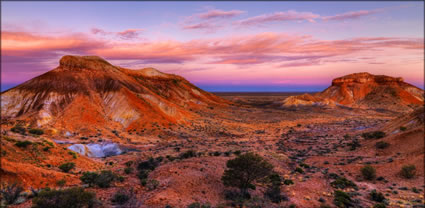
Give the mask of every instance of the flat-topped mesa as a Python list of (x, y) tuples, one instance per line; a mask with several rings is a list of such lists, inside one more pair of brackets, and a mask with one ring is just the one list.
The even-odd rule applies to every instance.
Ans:
[(76, 56), (66, 55), (61, 58), (59, 62), (60, 64), (60, 68), (65, 69), (71, 70), (76, 69), (81, 69), (100, 70), (107, 70), (116, 69), (116, 67), (112, 65), (108, 62), (100, 57), (96, 56)]
[(363, 73), (356, 73), (337, 78), (332, 81), (332, 86), (339, 86), (348, 83), (359, 83), (357, 84), (372, 83), (384, 84), (395, 83), (399, 83), (403, 82), (403, 78), (399, 77), (396, 77), (398, 78), (382, 75), (373, 75), (366, 72), (361, 72)]

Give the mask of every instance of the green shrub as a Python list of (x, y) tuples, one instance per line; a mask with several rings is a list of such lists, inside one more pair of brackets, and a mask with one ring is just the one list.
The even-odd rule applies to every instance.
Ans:
[(298, 167), (295, 169), (295, 172), (302, 173), (300, 174), (304, 173), (304, 170), (302, 168)]
[(311, 167), (307, 164), (303, 163), (302, 163), (301, 162), (300, 167), (306, 168), (307, 169)]
[(353, 139), (355, 140), (351, 140), (353, 141), (347, 144), (347, 146), (349, 146), (351, 151), (355, 150), (359, 147), (361, 147), (361, 145), (357, 139)]
[(26, 131), (26, 129), (20, 124), (18, 124), (13, 127), (11, 129), (12, 132), (17, 133), (24, 135), (25, 135)]
[(383, 149), (387, 148), (390, 144), (389, 143), (382, 141), (380, 141), (376, 143), (375, 146), (377, 149)]
[(116, 180), (117, 180), (118, 177), (111, 171), (109, 170), (104, 170), (99, 173), (101, 174), (94, 172), (84, 172), (80, 179), (83, 183), (89, 184), (91, 186), (95, 185), (101, 188), (106, 188), (110, 187), (111, 183)]
[(89, 185), (90, 186), (94, 186), (96, 183), (96, 179), (98, 178), (99, 174), (95, 172), (84, 172), (82, 176), (81, 175), (80, 180), (84, 183)]
[(364, 179), (368, 180), (372, 180), (376, 178), (376, 172), (375, 168), (369, 165), (365, 165), (365, 166), (361, 168), (361, 172)]
[(117, 179), (117, 177), (112, 171), (108, 170), (103, 170), (96, 179), (95, 181), (97, 186), (99, 186), (101, 188), (106, 188), (110, 187), (110, 184)]
[(180, 159), (185, 159), (193, 157), (196, 157), (197, 154), (196, 151), (192, 150), (189, 150), (181, 154), (180, 155)]
[(187, 208), (211, 208), (211, 205), (207, 204), (201, 204), (198, 202), (194, 202), (187, 206)]
[(401, 131), (406, 131), (408, 129), (406, 127), (402, 126), (400, 128)]
[(93, 207), (95, 204), (95, 193), (85, 191), (83, 188), (79, 188), (75, 187), (77, 188), (73, 188), (61, 190), (56, 190), (44, 189), (32, 200), (33, 208), (74, 208)]
[(76, 152), (70, 151), (69, 150), (68, 154), (73, 155), (71, 156), (75, 159), (77, 159), (78, 156)]
[(378, 192), (375, 189), (371, 191), (369, 195), (371, 200), (378, 202), (384, 202), (385, 198), (386, 199), (382, 193)]
[(61, 180), (56, 181), (56, 184), (61, 187), (62, 187), (66, 184), (66, 180), (65, 179), (61, 179)]
[(376, 131), (372, 132), (366, 132), (362, 134), (362, 137), (366, 139), (378, 139), (382, 138), (386, 136), (385, 132), (379, 131)]
[(287, 198), (285, 195), (281, 194), (281, 190), (282, 180), (280, 176), (276, 173), (274, 173), (268, 176), (269, 184), (267, 189), (264, 195), (274, 203), (279, 203), (283, 200), (287, 200)]
[(130, 197), (124, 190), (120, 190), (116, 192), (115, 193), (112, 198), (111, 200), (112, 202), (120, 205), (124, 205), (130, 198)]
[(20, 185), (16, 183), (14, 183), (10, 184), (2, 183), (0, 187), (0, 195), (3, 200), (5, 200), (6, 204), (13, 204), (19, 196), (22, 191), (24, 191), (23, 187)]
[(416, 174), (416, 169), (415, 165), (404, 165), (401, 170), (400, 173), (401, 176), (407, 179), (409, 179), (413, 178)]
[(334, 203), (336, 206), (341, 208), (352, 207), (353, 205), (351, 197), (346, 193), (342, 191), (336, 190), (334, 193)]
[(239, 156), (241, 153), (241, 151), (239, 150), (237, 150), (233, 153), (237, 156)]
[(342, 189), (349, 188), (347, 187), (357, 188), (357, 185), (353, 182), (344, 177), (338, 177), (335, 181), (331, 182), (331, 186), (335, 188)]
[(26, 141), (17, 141), (15, 144), (15, 146), (22, 148), (26, 148), (28, 146), (32, 144), (32, 142), (30, 141), (24, 140)]
[(40, 129), (34, 128), (36, 129), (30, 129), (29, 132), (30, 134), (39, 135), (45, 134), (43, 133), (45, 132), (41, 129)]
[(152, 171), (157, 167), (158, 167), (160, 163), (159, 161), (152, 158), (149, 159), (145, 161), (140, 162), (138, 165), (137, 169), (140, 170), (148, 170)]
[(286, 179), (282, 182), (286, 185), (291, 185), (295, 183), (290, 179)]
[(133, 172), (133, 168), (131, 167), (126, 167), (124, 170), (125, 174), (131, 174)]
[(374, 205), (373, 208), (386, 208), (386, 205), (383, 203), (378, 203)]
[(72, 169), (75, 167), (75, 163), (71, 162), (67, 162), (69, 163), (65, 163), (59, 166), (59, 167), (62, 171), (67, 173)]
[(242, 193), (246, 194), (249, 189), (253, 189), (255, 186), (251, 183), (257, 180), (262, 179), (268, 176), (272, 173), (273, 166), (260, 156), (256, 154), (250, 153), (246, 153), (235, 158), (227, 161), (226, 166), (227, 168), (224, 173), (222, 177), (222, 181), (225, 186), (236, 187), (240, 189)]

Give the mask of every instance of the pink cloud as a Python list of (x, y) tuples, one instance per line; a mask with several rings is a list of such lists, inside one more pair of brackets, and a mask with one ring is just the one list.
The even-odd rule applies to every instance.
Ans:
[(375, 10), (366, 10), (352, 11), (344, 13), (331, 16), (322, 17), (323, 20), (339, 20), (354, 19), (373, 14), (383, 11), (382, 9), (379, 9)]
[(312, 22), (316, 21), (314, 20), (320, 17), (320, 15), (309, 12), (299, 12), (292, 10), (288, 10), (290, 11), (282, 12), (276, 12), (271, 14), (267, 14), (256, 16), (242, 20), (236, 22), (236, 24), (241, 25), (255, 25), (270, 22), (283, 21), (304, 20), (311, 22)]
[[(293, 67), (324, 67), (335, 66), (345, 67), (360, 63), (384, 67), (373, 63), (385, 63), (390, 64), (393, 58), (386, 56), (392, 54), (397, 57), (423, 52), (424, 44), (424, 38), (365, 37), (340, 40), (322, 40), (307, 36), (291, 35), (279, 33), (261, 33), (253, 35), (246, 35), (185, 41), (168, 40), (164, 41), (142, 41), (138, 40), (131, 43), (121, 40), (95, 39), (91, 36), (82, 34), (75, 34), (60, 36), (43, 36), (20, 32), (21, 33), (2, 31), (2, 66), (4, 79), (13, 80), (22, 80), (42, 73), (55, 67), (60, 56), (65, 54), (86, 55), (96, 55), (101, 56), (112, 62), (132, 63), (127, 67), (138, 65), (142, 67), (153, 66), (165, 71), (172, 71), (178, 69), (180, 74), (191, 78), (210, 79), (219, 75), (232, 77), (243, 69), (249, 69), (253, 71), (239, 78), (246, 80), (250, 77), (255, 80), (256, 75), (275, 77), (278, 71), (273, 74), (266, 74), (268, 70), (280, 70)], [(26, 71), (37, 72), (38, 74), (32, 74), (15, 78), (9, 77)], [(423, 57), (419, 59), (415, 57), (410, 58), (418, 61), (409, 64), (416, 66), (423, 63)], [(403, 58), (397, 58), (398, 62), (402, 62)], [(265, 71), (257, 72), (261, 69), (268, 69)], [(345, 60), (355, 60), (349, 62)], [(185, 71), (186, 67), (189, 71)]]
[(205, 22), (200, 22), (202, 23), (198, 23), (183, 25), (183, 29), (190, 29), (188, 30), (197, 29), (206, 29), (211, 30), (216, 28), (218, 26), (211, 24), (213, 23)]
[(202, 13), (198, 14), (198, 17), (201, 19), (221, 18), (227, 18), (234, 17), (243, 13), (245, 11), (235, 10), (226, 11), (215, 9)]
[(122, 39), (128, 40), (133, 39), (137, 39), (142, 31), (144, 30), (142, 29), (128, 29), (123, 31), (117, 32), (109, 32), (102, 29), (96, 28), (92, 28), (91, 31), (92, 34), (99, 35), (104, 35), (102, 36), (109, 35), (113, 35), (118, 37)]

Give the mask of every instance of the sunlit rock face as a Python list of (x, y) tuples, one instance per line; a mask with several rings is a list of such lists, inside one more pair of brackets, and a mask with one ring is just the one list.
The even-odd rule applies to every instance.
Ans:
[(337, 78), (332, 81), (332, 85), (323, 91), (312, 95), (293, 96), (286, 98), (283, 102), (283, 106), (316, 105), (324, 105), (331, 106), (342, 105), (359, 108), (381, 109), (385, 109), (397, 111), (410, 111), (424, 104), (424, 91), (414, 86), (404, 82), (402, 78), (397, 78), (381, 75), (374, 75), (364, 72), (362, 73), (356, 73)]
[(191, 117), (193, 113), (186, 109), (193, 107), (200, 108), (210, 105), (221, 105), (228, 102), (196, 87), (180, 76), (164, 73), (152, 68), (133, 70), (115, 66), (100, 57), (92, 56), (65, 56), (60, 59), (58, 67), (27, 82), (1, 93), (1, 111), (3, 119), (16, 120), (26, 120), (37, 126), (52, 126), (56, 128), (73, 131), (90, 126), (90, 129), (111, 127), (115, 128), (120, 127), (124, 129), (129, 128), (135, 129), (142, 128), (143, 124), (155, 122), (159, 124), (180, 123)]

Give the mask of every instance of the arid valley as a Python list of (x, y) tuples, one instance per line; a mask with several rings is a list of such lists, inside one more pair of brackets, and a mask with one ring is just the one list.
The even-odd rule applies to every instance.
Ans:
[[(95, 193), (93, 204), (80, 206), (112, 207), (371, 207), (381, 204), (388, 207), (422, 207), (424, 202), (424, 122), (423, 91), (406, 83), (401, 79), (363, 73), (353, 74), (334, 80), (329, 88), (320, 93), (208, 93), (191, 84), (182, 77), (163, 73), (152, 68), (133, 70), (117, 67), (98, 57), (63, 56), (57, 68), (16, 87), (2, 93), (2, 114), (1, 171), (3, 191), (15, 183), (24, 188), (9, 207), (32, 207), (34, 202), (39, 203), (36, 207), (44, 207), (41, 202), (36, 200), (46, 187), (62, 190), (83, 186), (86, 191)], [(222, 177), (228, 161), (249, 152), (257, 154), (273, 166), (273, 172), (279, 176), (278, 198), (266, 195), (270, 186), (267, 180), (253, 181), (254, 189), (249, 190), (249, 196), (239, 196), (237, 189), (223, 185)], [(108, 176), (101, 182), (86, 180), (89, 172)], [(123, 201), (113, 200), (118, 193), (130, 198)], [(411, 165), (415, 170), (408, 170), (409, 176), (402, 172)], [(373, 170), (368, 172), (366, 166)]]
[(0, 42), (0, 208), (425, 208), (425, 176), (424, 7), (425, 1), (156, 1), (26, 1), (0, 0)]

